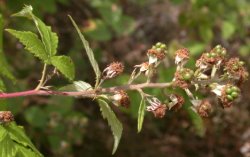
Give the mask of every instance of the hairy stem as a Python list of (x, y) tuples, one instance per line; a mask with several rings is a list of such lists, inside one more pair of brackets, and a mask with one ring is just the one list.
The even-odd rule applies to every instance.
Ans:
[(5, 98), (23, 97), (30, 96), (39, 95), (48, 96), (55, 95), (62, 96), (79, 97), (83, 97), (94, 98), (99, 95), (102, 94), (109, 93), (113, 93), (118, 90), (139, 90), (145, 88), (164, 88), (172, 86), (172, 85), (171, 81), (170, 83), (150, 83), (134, 84), (118, 86), (106, 88), (100, 88), (92, 90), (83, 91), (73, 92), (46, 90), (41, 90), (37, 89), (33, 90), (19, 92), (9, 93), (0, 93), (0, 99)]
[(42, 76), (39, 82), (39, 83), (35, 89), (35, 90), (39, 90), (44, 84), (46, 74), (47, 64), (44, 64), (43, 71), (42, 72)]

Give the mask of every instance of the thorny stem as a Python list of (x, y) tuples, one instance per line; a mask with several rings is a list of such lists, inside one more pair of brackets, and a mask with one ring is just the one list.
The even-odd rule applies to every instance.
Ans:
[(32, 90), (19, 92), (9, 93), (0, 93), (0, 99), (5, 98), (23, 97), (30, 96), (38, 95), (49, 96), (53, 95), (62, 96), (77, 97), (81, 97), (96, 98), (98, 95), (106, 93), (113, 93), (118, 90), (140, 90), (144, 88), (164, 88), (172, 86), (172, 82), (168, 82), (170, 83), (149, 83), (135, 84), (118, 86), (106, 88), (100, 88), (91, 90), (74, 92), (55, 91), (51, 90)]
[(39, 79), (39, 83), (35, 89), (35, 91), (39, 90), (44, 84), (45, 79), (46, 75), (47, 64), (44, 64), (43, 71), (42, 72), (42, 76), (40, 80)]

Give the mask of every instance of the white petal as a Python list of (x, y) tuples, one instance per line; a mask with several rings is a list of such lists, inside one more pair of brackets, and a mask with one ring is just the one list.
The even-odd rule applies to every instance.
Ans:
[(151, 56), (149, 56), (149, 64), (153, 64), (153, 63), (157, 62), (157, 57)]
[(214, 93), (218, 96), (221, 96), (222, 95), (222, 91), (225, 86), (226, 85), (216, 85), (216, 87), (211, 91)]
[(175, 64), (178, 64), (184, 59), (182, 58), (177, 55), (175, 58)]

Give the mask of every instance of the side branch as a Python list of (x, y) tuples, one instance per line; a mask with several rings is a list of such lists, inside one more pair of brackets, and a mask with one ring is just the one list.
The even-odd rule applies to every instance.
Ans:
[(33, 96), (37, 95), (46, 96), (54, 95), (61, 96), (80, 97), (84, 97), (95, 98), (98, 94), (111, 93), (112, 93), (118, 90), (137, 90), (145, 88), (163, 88), (172, 86), (172, 83), (143, 83), (141, 84), (134, 84), (119, 86), (107, 88), (100, 88), (96, 90), (80, 91), (76, 92), (62, 91), (44, 90), (32, 90), (19, 92), (9, 93), (0, 93), (0, 99), (5, 98), (24, 97), (29, 96)]

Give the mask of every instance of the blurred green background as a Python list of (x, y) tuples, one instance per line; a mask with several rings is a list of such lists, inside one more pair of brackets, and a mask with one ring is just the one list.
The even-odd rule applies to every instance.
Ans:
[[(89, 64), (88, 59), (77, 35), (67, 15), (70, 14), (75, 20), (89, 41), (101, 68), (104, 69), (106, 65), (113, 61), (122, 61), (126, 68), (125, 73), (114, 80), (106, 82), (104, 86), (114, 86), (126, 83), (134, 65), (147, 60), (146, 51), (153, 44), (159, 41), (166, 43), (169, 48), (168, 58), (159, 68), (159, 72), (155, 78), (160, 82), (164, 82), (172, 80), (175, 69), (173, 62), (173, 53), (180, 47), (187, 47), (191, 52), (191, 57), (188, 66), (192, 68), (199, 55), (214, 46), (220, 44), (227, 48), (230, 57), (237, 56), (246, 62), (249, 69), (250, 53), (250, 0), (226, 0), (222, 1), (214, 0), (35, 0), (0, 0), (0, 12), (4, 19), (4, 27), (28, 30), (35, 29), (30, 21), (9, 17), (14, 13), (20, 10), (25, 4), (32, 5), (36, 14), (59, 35), (59, 53), (71, 56), (76, 66), (77, 72), (76, 80), (82, 80), (94, 84), (94, 74)], [(229, 109), (222, 110), (212, 95), (199, 95), (209, 97), (213, 100), (214, 111), (210, 117), (202, 120), (194, 115), (185, 107), (177, 112), (168, 112), (164, 119), (156, 119), (150, 114), (146, 115), (142, 132), (137, 135), (137, 113), (140, 101), (140, 95), (131, 91), (130, 95), (132, 104), (129, 109), (114, 108), (124, 127), (124, 133), (118, 150), (114, 156), (121, 157), (164, 157), (168, 156), (175, 157), (216, 157), (225, 156), (229, 157), (244, 156), (240, 151), (245, 142), (250, 142), (250, 97), (249, 80), (243, 87), (242, 100)], [(106, 157), (111, 156), (113, 140), (112, 135), (106, 122), (101, 117), (98, 105), (90, 99), (77, 99), (61, 97), (48, 97), (34, 96), (25, 98), (17, 98), (9, 100), (1, 100), (1, 109), (8, 109), (14, 112), (17, 123), (24, 126), (28, 135), (43, 154), (47, 157)], [(34, 88), (38, 82), (41, 74), (42, 64), (30, 54), (25, 52), (22, 46), (16, 39), (5, 33), (4, 38), (4, 52), (16, 80), (12, 81), (3, 77), (7, 91), (20, 91)], [(69, 82), (60, 76), (50, 80), (47, 85), (61, 86)], [(163, 96), (159, 90), (150, 90), (149, 92), (159, 97)], [(188, 102), (184, 105), (189, 106)]]

